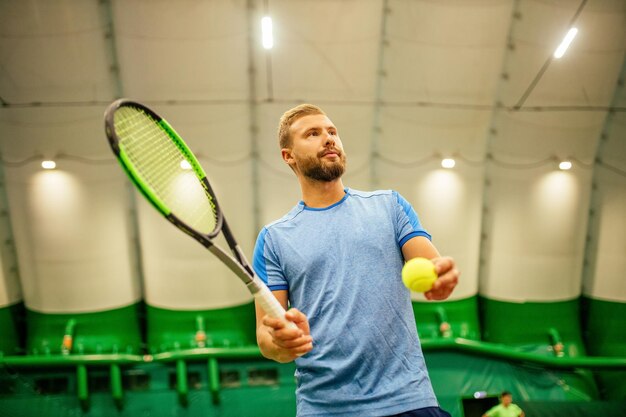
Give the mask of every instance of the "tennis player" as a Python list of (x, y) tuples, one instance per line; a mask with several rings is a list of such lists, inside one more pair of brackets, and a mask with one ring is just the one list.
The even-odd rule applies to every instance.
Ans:
[(525, 413), (523, 411), (520, 407), (512, 402), (512, 394), (507, 391), (503, 391), (500, 396), (500, 403), (484, 413), (482, 417), (525, 417)]
[(440, 409), (428, 375), (416, 329), (409, 291), (401, 282), (401, 270), (405, 261), (417, 257), (433, 259), (439, 278), (425, 295), (428, 300), (445, 300), (457, 285), (459, 274), (452, 258), (440, 256), (411, 205), (398, 193), (387, 190), (368, 192), (345, 188), (341, 178), (346, 166), (346, 156), (336, 127), (320, 107), (304, 104), (287, 111), (281, 118), (278, 132), (282, 159), (294, 172), (301, 188), (302, 200), (284, 216), (261, 230), (255, 246), (253, 263), (255, 271), (285, 308), (290, 305), (286, 318), (297, 325), (297, 329), (286, 328), (282, 320), (269, 317), (257, 304), (257, 340), (263, 356), (279, 362), (296, 361), (297, 397), (297, 417), (329, 416), (334, 417), (363, 416), (442, 417), (450, 414)]

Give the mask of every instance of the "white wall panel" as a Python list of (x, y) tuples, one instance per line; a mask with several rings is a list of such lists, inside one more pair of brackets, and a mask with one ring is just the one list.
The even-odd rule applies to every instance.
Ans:
[(595, 258), (595, 266), (592, 279), (586, 282), (584, 290), (585, 294), (594, 298), (622, 302), (626, 302), (626, 178), (598, 167), (600, 171), (597, 177), (599, 184), (599, 212), (593, 214), (599, 217), (599, 226), (595, 238), (597, 242)]
[(560, 301), (574, 298), (580, 295), (582, 268), (589, 196), (590, 173), (560, 172), (551, 166), (533, 170), (493, 169), (489, 193), (492, 197), (488, 206), (487, 251), (483, 254), (486, 259), (484, 280), (481, 284), (481, 294), (490, 298), (511, 301)]
[(125, 198), (127, 191), (125, 182), (117, 167), (95, 167), (68, 161), (59, 161), (57, 170), (45, 171), (36, 163), (28, 164), (20, 168), (8, 169), (6, 174), (8, 191), (25, 304), (32, 310), (51, 313), (92, 312), (126, 306), (141, 299), (139, 283), (133, 267), (134, 257), (130, 240), (128, 209)]

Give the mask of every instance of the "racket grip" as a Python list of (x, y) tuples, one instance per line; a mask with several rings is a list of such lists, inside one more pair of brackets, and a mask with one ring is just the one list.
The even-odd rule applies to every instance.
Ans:
[(254, 294), (255, 299), (258, 301), (265, 313), (272, 317), (281, 319), (284, 321), (287, 328), (297, 328), (296, 324), (284, 318), (286, 312), (284, 308), (265, 285), (260, 285), (259, 291)]

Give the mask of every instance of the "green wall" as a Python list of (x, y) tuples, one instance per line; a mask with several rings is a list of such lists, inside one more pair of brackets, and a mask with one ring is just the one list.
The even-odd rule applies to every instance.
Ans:
[[(481, 296), (480, 303), (480, 310), (483, 329), (483, 337), (485, 341), (504, 344), (542, 355), (558, 356), (553, 347), (558, 342), (562, 343), (563, 347), (562, 355), (566, 357), (578, 357), (586, 355), (586, 348), (583, 342), (580, 320), (580, 303), (578, 299), (556, 302), (533, 302), (517, 303), (494, 300)], [(600, 394), (594, 380), (594, 375), (589, 371), (578, 371), (576, 378), (572, 375), (564, 375), (559, 383), (566, 385), (575, 391), (586, 393), (587, 399), (600, 399)]]
[(141, 349), (140, 322), (140, 303), (121, 308), (93, 313), (51, 314), (27, 310), (27, 352), (34, 355), (62, 353), (63, 340), (66, 334), (72, 335), (72, 353), (138, 353)]
[[(77, 314), (44, 314), (28, 311), (28, 353), (39, 357), (44, 354), (60, 356), (64, 334), (69, 330), (74, 337), (72, 353), (135, 353), (135, 359), (118, 364), (92, 363), (82, 366), (65, 362), (58, 366), (22, 366), (17, 369), (0, 367), (0, 414), (28, 417), (36, 415), (59, 416), (209, 416), (293, 416), (295, 408), (293, 364), (281, 365), (262, 359), (255, 352), (255, 323), (253, 303), (223, 309), (200, 311), (172, 311), (138, 303), (128, 307), (99, 313)], [(484, 340), (512, 351), (554, 356), (551, 346), (556, 338), (565, 345), (563, 355), (569, 357), (584, 356), (586, 351), (594, 355), (626, 357), (623, 325), (626, 315), (623, 304), (602, 302), (590, 299), (551, 303), (507, 303), (480, 297), (446, 302), (413, 302), (420, 339), (425, 346), (425, 357), (434, 388), (442, 406), (456, 417), (462, 417), (462, 398), (471, 398), (478, 390), (493, 396), (506, 389), (513, 392), (515, 398), (532, 406), (536, 403), (550, 404), (545, 410), (559, 410), (559, 404), (588, 404), (575, 409), (582, 410), (615, 407), (597, 399), (624, 399), (624, 372), (608, 371), (594, 374), (583, 370), (552, 370), (545, 367), (446, 347), (438, 349), (436, 341), (452, 341), (456, 338), (469, 339), (479, 344)], [(122, 374), (123, 396), (111, 394), (114, 371)], [(206, 356), (213, 348), (226, 352), (226, 356)], [(229, 354), (239, 348), (248, 353), (238, 359)], [(76, 383), (79, 378), (87, 378), (88, 385)], [(584, 317), (584, 338), (579, 317)]]
[(442, 337), (444, 334), (441, 327), (442, 322), (447, 322), (450, 326), (450, 336), (466, 338), (476, 340), (480, 340), (480, 328), (478, 314), (478, 298), (474, 296), (464, 299), (452, 301), (434, 302), (413, 302), (413, 309), (416, 319), (416, 323), (419, 335), (421, 339)]
[(206, 335), (205, 347), (214, 347), (243, 346), (256, 344), (255, 327), (255, 312), (253, 303), (247, 303), (243, 305), (222, 309), (195, 311), (178, 311), (159, 308), (147, 305), (146, 311), (147, 344), (150, 352), (158, 352), (170, 350), (194, 348), (199, 347), (198, 330), (203, 331)]
[(544, 345), (550, 343), (550, 329), (557, 330), (564, 344), (567, 356), (577, 356), (586, 354), (582, 338), (579, 319), (580, 311), (578, 299), (559, 302), (534, 302), (516, 303), (499, 301), (481, 297), (480, 303), (483, 328), (483, 337), (485, 341), (518, 346)]
[(20, 353), (23, 348), (23, 341), (24, 337), (23, 330), (23, 315), (24, 308), (23, 303), (17, 303), (12, 305), (0, 308), (0, 355), (14, 355)]
[[(595, 356), (626, 357), (626, 303), (598, 300), (585, 296), (582, 300), (582, 321), (585, 339), (589, 354)], [(611, 371), (596, 373), (601, 393), (604, 398), (616, 400), (626, 400), (626, 372)]]

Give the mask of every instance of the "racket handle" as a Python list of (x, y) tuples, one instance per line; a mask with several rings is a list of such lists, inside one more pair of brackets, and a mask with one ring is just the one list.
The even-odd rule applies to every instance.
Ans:
[(259, 285), (259, 289), (254, 295), (255, 299), (258, 301), (265, 313), (272, 317), (282, 319), (285, 323), (287, 328), (298, 328), (295, 324), (284, 317), (286, 312), (284, 308), (265, 285)]

